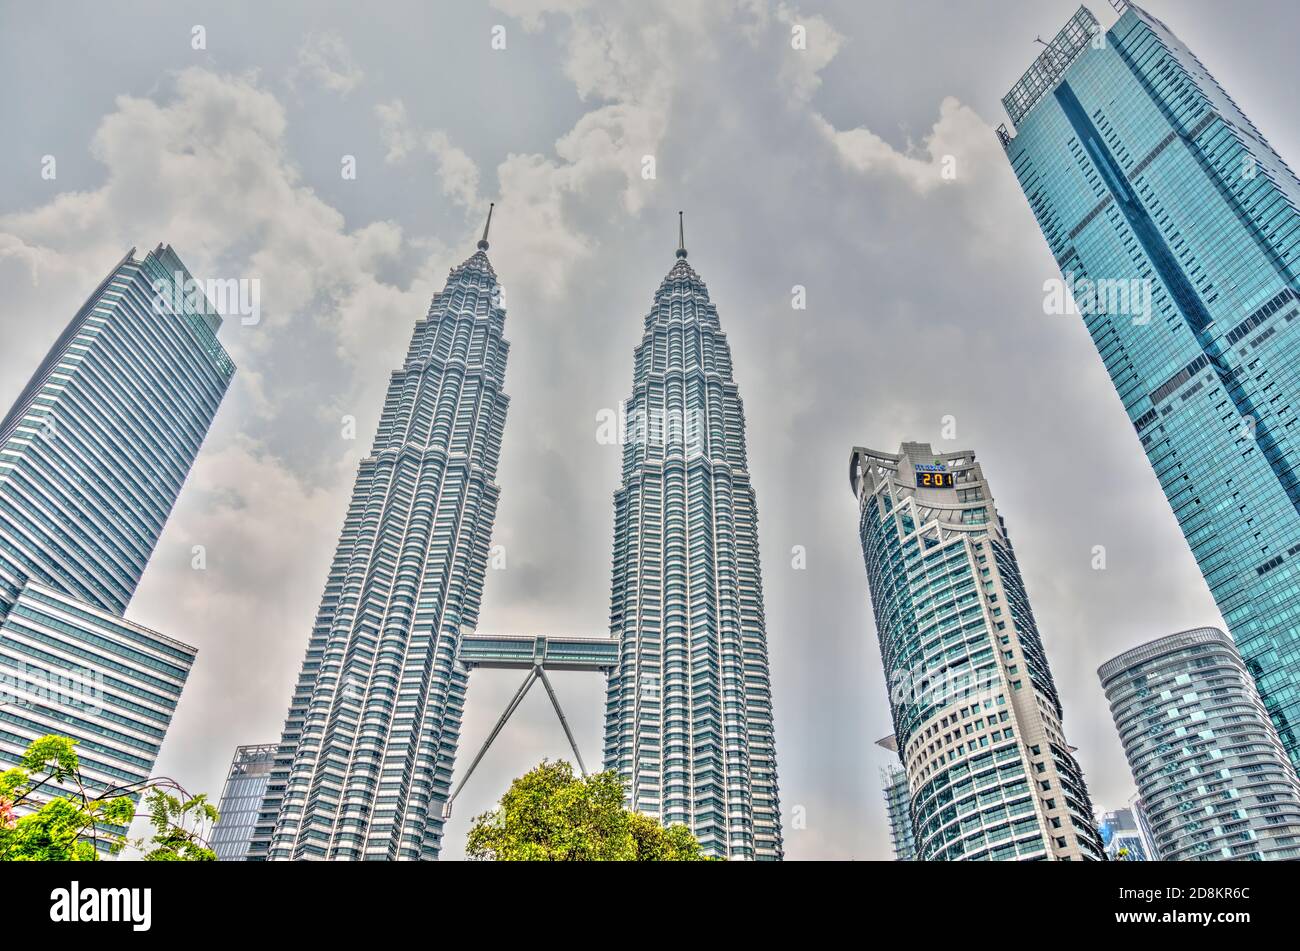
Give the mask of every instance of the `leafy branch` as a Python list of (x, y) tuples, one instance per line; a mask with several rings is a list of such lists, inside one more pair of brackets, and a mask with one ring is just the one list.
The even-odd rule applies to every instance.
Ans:
[[(207, 840), (219, 814), (203, 794), (191, 795), (170, 777), (157, 777), (96, 792), (88, 788), (82, 777), (73, 739), (50, 734), (33, 741), (17, 766), (0, 774), (0, 861), (97, 861), (101, 848), (114, 856), (129, 844), (140, 850), (147, 861), (214, 861), (216, 857)], [(131, 840), (111, 827), (126, 828), (138, 817), (147, 816), (154, 830), (152, 837)], [(142, 796), (148, 811), (137, 812), (136, 801)]]

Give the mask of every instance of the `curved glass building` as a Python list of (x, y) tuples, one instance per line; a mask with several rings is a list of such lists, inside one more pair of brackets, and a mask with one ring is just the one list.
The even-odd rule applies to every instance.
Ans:
[(456, 659), (461, 629), (476, 625), (499, 492), (495, 480), (508, 402), (503, 390), (508, 344), (503, 338), (505, 315), (485, 233), (475, 253), (454, 269), (414, 330), (403, 366), (393, 372), (370, 455), (362, 460), (249, 850), (249, 859), (417, 860), (438, 858), (468, 673)]
[(1132, 649), (1100, 666), (1099, 676), (1139, 791), (1155, 848), (1161, 861), (1300, 859), (1300, 785), (1245, 666), (1229, 636), (1214, 628), (1201, 628), (1169, 636)]
[(780, 859), (782, 848), (770, 685), (757, 531), (757, 508), (746, 460), (744, 416), (728, 345), (706, 287), (678, 247), (677, 260), (657, 290), (636, 352), (632, 395), (625, 407), (622, 486), (616, 491), (610, 634), (621, 641), (619, 664), (609, 676), (604, 752), (606, 769), (616, 769), (629, 785), (630, 806), (665, 822), (688, 824), (708, 854), (735, 859)]
[(935, 453), (927, 443), (904, 443), (897, 454), (856, 447), (850, 457), (850, 483), (859, 505), (859, 529), (890, 700), (898, 752), (909, 786), (917, 860), (1099, 860), (1104, 857), (1083, 775), (1062, 732), (1062, 710), (1013, 549), (979, 465), (971, 452)]

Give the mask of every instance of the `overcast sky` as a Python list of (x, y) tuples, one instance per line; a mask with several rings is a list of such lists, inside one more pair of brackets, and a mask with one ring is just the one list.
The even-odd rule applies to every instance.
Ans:
[[(0, 407), (8, 407), (74, 311), (128, 248), (170, 243), (198, 277), (260, 280), (262, 322), (227, 321), (220, 338), (240, 367), (127, 616), (201, 649), (156, 769), (218, 797), (236, 744), (277, 741), (360, 457), (368, 450), (388, 377), (449, 268), (471, 254), (488, 201), (497, 201), (490, 256), (506, 291), (510, 397), (494, 543), (505, 546), (506, 568), (487, 572), (483, 632), (606, 634), (617, 447), (597, 443), (597, 415), (630, 395), (633, 353), (654, 290), (673, 262), (677, 209), (684, 209), (690, 260), (707, 283), (732, 346), (758, 500), (786, 851), (789, 859), (891, 857), (877, 770), (890, 756), (872, 744), (892, 730), (846, 470), (852, 445), (894, 450), (903, 439), (977, 452), (1014, 540), (1078, 754), (1098, 808), (1122, 807), (1134, 790), (1095, 672), (1100, 662), (1145, 640), (1220, 619), (1079, 318), (1043, 315), (1043, 282), (1059, 275), (994, 136), (1002, 96), (1078, 5), (1068, 0), (831, 0), (822, 3), (497, 0), (493, 4), (168, 2), (36, 4), (2, 0), (0, 17)], [(1295, 120), (1297, 7), (1286, 1), (1149, 0), (1291, 163), (1300, 159)], [(534, 691), (465, 789), (446, 834), (445, 858), (460, 858), (470, 817), (492, 806), (512, 777), (568, 748), (543, 691)], [(555, 681), (590, 766), (599, 762), (604, 679), (563, 673)], [(473, 673), (457, 779), (523, 674)], [(192, 546), (206, 547), (207, 570), (191, 569)], [(1092, 570), (1093, 546), (1106, 546), (1107, 569)], [(793, 286), (806, 287), (807, 310), (791, 308)], [(956, 417), (956, 441), (940, 438), (944, 416)], [(1091, 2), (1106, 27), (1115, 19), (1105, 0)], [(791, 567), (794, 546), (807, 549), (806, 570)], [(806, 29), (806, 50), (792, 49), (793, 27)], [(347, 415), (357, 418), (357, 438), (342, 438)]]

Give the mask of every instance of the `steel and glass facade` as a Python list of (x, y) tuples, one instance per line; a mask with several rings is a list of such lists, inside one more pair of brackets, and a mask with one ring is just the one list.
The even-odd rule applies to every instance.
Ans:
[(1013, 548), (979, 464), (971, 452), (935, 453), (927, 443), (904, 443), (896, 454), (857, 447), (850, 456), (850, 484), (858, 503), (859, 529), (894, 724), (895, 741), (911, 794), (911, 814), (917, 860), (1099, 860), (1103, 855), (1084, 778), (1063, 733), (1061, 706)]
[[(100, 795), (110, 790), (136, 797), (139, 785), (149, 778), (197, 652), (189, 646), (52, 588), (28, 580), (0, 624), (0, 763), (5, 769), (18, 763), (30, 742), (52, 733), (75, 739), (82, 778), (87, 790)], [(74, 784), (48, 784), (44, 790), (77, 794)], [(104, 824), (102, 829), (122, 835), (126, 828)]]
[(1150, 847), (1144, 838), (1143, 832), (1133, 810), (1129, 809), (1122, 809), (1103, 814), (1098, 825), (1099, 832), (1108, 859), (1112, 861), (1151, 861)]
[(222, 319), (193, 288), (193, 278), (170, 247), (160, 246), (140, 261), (130, 251), (94, 292), (64, 330), (0, 426), (0, 619), (29, 579), (119, 615), (125, 611), (233, 375), (234, 366), (215, 337)]
[(1159, 860), (1279, 860), (1300, 858), (1300, 785), (1264, 708), (1256, 688), (1230, 637), (1215, 628), (1203, 628), (1180, 633), (1139, 646), (1103, 664), (1098, 673), (1138, 789)]
[(1083, 7), (1003, 100), (1016, 130), (999, 129), (1006, 154), (1075, 299), (1085, 298), (1084, 321), (1293, 764), (1300, 764), (1300, 415), (1300, 181), (1197, 58), (1160, 20), (1129, 4), (1109, 32)]
[(197, 650), (122, 618), (233, 375), (234, 366), (215, 337), (222, 321), (171, 247), (160, 246), (139, 260), (131, 250), (90, 296), (59, 337), (0, 426), (0, 708), (0, 769), (17, 762), (30, 741), (52, 732), (76, 739), (85, 784), (95, 791), (132, 788), (150, 774)]
[(609, 676), (604, 751), (606, 768), (616, 770), (628, 784), (630, 807), (671, 824), (688, 824), (708, 855), (737, 859), (774, 860), (783, 857), (771, 693), (760, 568), (756, 500), (747, 465), (742, 402), (732, 375), (731, 353), (706, 287), (680, 248), (675, 263), (658, 288), (635, 353), (632, 396), (624, 407), (626, 423), (621, 487), (616, 491), (610, 634), (621, 642), (619, 663)]
[(218, 807), (219, 819), (212, 831), (210, 843), (219, 861), (241, 861), (245, 859), (259, 812), (266, 792), (277, 749), (277, 744), (237, 746)]
[(275, 763), (248, 855), (253, 859), (416, 860), (438, 858), (467, 681), (467, 670), (456, 661), (460, 629), (476, 625), (499, 491), (495, 481), (508, 401), (503, 391), (508, 345), (503, 337), (505, 314), (485, 238), (471, 257), (451, 271), (446, 284), (415, 328), (403, 366), (392, 374), (372, 451), (360, 464), (348, 511), (285, 723)]
[(896, 861), (916, 861), (916, 850), (911, 821), (910, 798), (910, 791), (906, 772), (897, 766), (889, 765), (881, 769), (880, 776), (887, 816), (890, 828), (891, 842)]

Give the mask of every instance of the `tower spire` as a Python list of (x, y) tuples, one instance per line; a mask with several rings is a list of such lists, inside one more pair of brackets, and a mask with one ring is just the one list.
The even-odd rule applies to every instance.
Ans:
[(687, 252), (684, 243), (684, 231), (683, 212), (679, 210), (679, 244), (675, 257), (683, 259), (687, 257)]
[(490, 203), (489, 210), (482, 237), (477, 244), (477, 248), (484, 251), (488, 250), (489, 246), (488, 238), (492, 213), (494, 207), (494, 203)]

